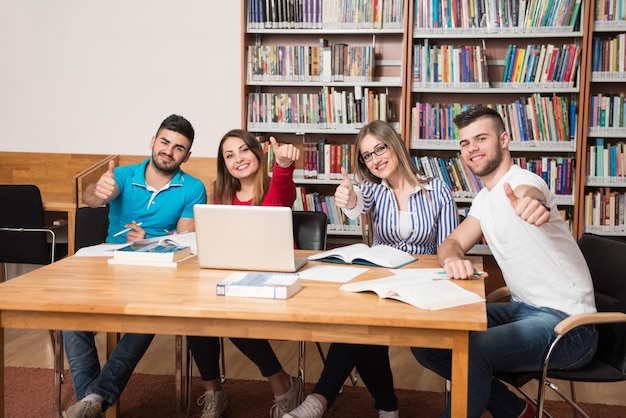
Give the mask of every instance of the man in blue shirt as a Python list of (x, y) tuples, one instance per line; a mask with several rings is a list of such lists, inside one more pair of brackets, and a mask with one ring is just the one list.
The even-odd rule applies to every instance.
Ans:
[[(107, 243), (121, 243), (164, 235), (169, 231), (194, 231), (193, 205), (206, 203), (207, 197), (204, 184), (199, 180), (183, 172), (179, 167), (189, 159), (195, 134), (192, 125), (183, 116), (171, 115), (162, 122), (151, 142), (152, 156), (139, 164), (116, 168), (114, 161), (110, 161), (108, 169), (97, 182), (88, 185), (83, 194), (84, 203), (92, 207), (109, 204), (109, 225)], [(135, 367), (147, 349), (155, 335), (125, 333), (101, 370), (94, 338), (94, 332), (80, 331), (63, 331), (63, 337), (77, 402), (62, 413), (63, 418), (104, 418), (104, 411), (115, 403), (128, 381)]]

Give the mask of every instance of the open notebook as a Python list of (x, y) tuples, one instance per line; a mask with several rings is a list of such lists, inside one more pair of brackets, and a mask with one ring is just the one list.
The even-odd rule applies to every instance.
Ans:
[(294, 258), (294, 244), (291, 208), (281, 207), (198, 204), (194, 206), (194, 213), (199, 267), (205, 268), (243, 270), (267, 272), (295, 272), (306, 263), (306, 258)]

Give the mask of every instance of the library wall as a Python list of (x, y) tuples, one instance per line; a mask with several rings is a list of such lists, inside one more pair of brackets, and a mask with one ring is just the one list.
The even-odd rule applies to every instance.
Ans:
[(197, 129), (193, 155), (209, 157), (215, 156), (218, 141), (226, 131), (240, 126), (241, 116), (240, 93), (240, 2), (142, 0), (130, 2), (118, 0), (104, 2), (73, 0), (40, 1), (5, 0), (0, 3), (0, 48), (3, 52), (0, 82), (0, 112), (3, 116), (3, 137), (0, 150), (7, 151), (60, 152), (94, 154), (128, 154), (145, 155), (149, 150), (149, 142), (161, 121), (170, 114), (177, 113), (186, 116)]

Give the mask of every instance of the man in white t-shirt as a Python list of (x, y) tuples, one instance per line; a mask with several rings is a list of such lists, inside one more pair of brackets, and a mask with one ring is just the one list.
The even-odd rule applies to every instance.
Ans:
[[(472, 172), (480, 177), (485, 186), (474, 199), (468, 216), (444, 241), (438, 251), (438, 259), (450, 278), (465, 279), (475, 276), (475, 267), (464, 255), (484, 235), (512, 295), (511, 302), (487, 304), (488, 328), (485, 332), (472, 332), (469, 343), (468, 418), (479, 418), (486, 409), (495, 417), (534, 417), (536, 412), (534, 407), (518, 397), (493, 376), (500, 371), (512, 372), (540, 370), (546, 352), (555, 337), (554, 326), (569, 315), (596, 311), (592, 280), (583, 255), (557, 210), (555, 198), (542, 178), (513, 164), (508, 147), (510, 139), (499, 114), (492, 109), (478, 106), (456, 116), (454, 120), (459, 129), (461, 157)], [(590, 361), (597, 347), (597, 334), (592, 325), (576, 328), (561, 340), (551, 360), (551, 369), (579, 368)], [(451, 377), (451, 350), (412, 348), (413, 353), (420, 363), (447, 379)], [(450, 417), (449, 402), (442, 416)]]

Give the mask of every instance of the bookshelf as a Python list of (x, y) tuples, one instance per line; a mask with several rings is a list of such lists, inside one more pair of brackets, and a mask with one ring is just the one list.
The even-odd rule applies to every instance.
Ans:
[(456, 130), (452, 118), (466, 107), (480, 104), (492, 106), (501, 114), (512, 137), (510, 148), (517, 163), (543, 177), (557, 197), (563, 216), (570, 221), (575, 235), (577, 210), (575, 202), (579, 135), (581, 131), (579, 113), (584, 81), (580, 76), (580, 63), (584, 61), (586, 35), (584, 31), (585, 14), (584, 3), (563, 1), (548, 2), (522, 1), (459, 2), (452, 0), (432, 3), (426, 0), (412, 0), (408, 14), (413, 17), (409, 30), (406, 122), (410, 148), (416, 162), (428, 173), (443, 178), (451, 188), (461, 211), (465, 211), (482, 185), (462, 164), (458, 155), (459, 148)]
[[(624, 75), (611, 78), (611, 84), (592, 77), (590, 65), (593, 36), (610, 37), (624, 32), (623, 21), (594, 22), (596, 3), (592, 0), (492, 0), (481, 2), (413, 0), (350, 1), (346, 0), (243, 0), (243, 125), (262, 138), (274, 133), (279, 139), (301, 145), (306, 156), (296, 169), (296, 183), (308, 191), (331, 197), (338, 182), (329, 172), (311, 173), (310, 157), (325, 147), (344, 147), (340, 159), (349, 167), (354, 150), (349, 147), (362, 124), (374, 118), (386, 118), (398, 129), (417, 164), (448, 182), (461, 210), (466, 210), (482, 184), (465, 171), (458, 157), (458, 141), (452, 119), (465, 106), (480, 104), (493, 106), (502, 114), (512, 137), (510, 148), (518, 163), (544, 177), (556, 195), (560, 210), (571, 225), (573, 235), (577, 238), (585, 231), (584, 196), (595, 187), (586, 180), (587, 149), (599, 134), (589, 128), (588, 117), (592, 95), (604, 90), (623, 91)], [(354, 47), (369, 59), (370, 71), (359, 75), (339, 74), (333, 65), (338, 61), (337, 44), (343, 50)], [(370, 98), (369, 116), (363, 120), (356, 117), (354, 100), (363, 94)], [(602, 132), (606, 142), (618, 142), (624, 138), (623, 130), (613, 135)], [(356, 231), (328, 230), (331, 235), (360, 236), (360, 227)], [(277, 57), (300, 63), (299, 66), (270, 64)], [(331, 113), (326, 105), (331, 102), (348, 104)], [(379, 8), (381, 17), (375, 18), (371, 8)], [(353, 16), (352, 20), (339, 20), (338, 16)], [(319, 119), (308, 119), (306, 109)], [(323, 163), (318, 156), (316, 169)], [(331, 64), (324, 66), (324, 55)], [(320, 65), (313, 64), (319, 54)], [(604, 4), (624, 5), (618, 1)]]
[(585, 104), (587, 108), (584, 129), (585, 135), (582, 148), (581, 180), (584, 185), (579, 194), (580, 231), (626, 237), (626, 228), (624, 218), (624, 200), (626, 193), (626, 185), (624, 169), (626, 136), (626, 103), (624, 97), (626, 86), (626, 70), (624, 61), (626, 57), (626, 5), (622, 2), (591, 1), (590, 12), (590, 36), (588, 41), (589, 57), (586, 70), (586, 77), (589, 81)]
[(329, 217), (329, 236), (347, 239), (361, 239), (361, 227), (347, 219), (340, 211), (330, 211), (334, 206), (334, 190), (341, 180), (340, 166), (345, 166), (350, 173), (354, 154), (353, 141), (360, 128), (374, 119), (388, 120), (402, 135), (405, 102), (405, 58), (406, 0), (347, 1), (343, 0), (243, 0), (243, 98), (243, 126), (262, 140), (271, 134), (283, 141), (301, 145), (302, 155), (294, 175), (299, 194), (304, 195), (304, 208), (299, 197), (294, 208), (311, 210), (312, 202), (317, 202), (317, 210), (323, 209)]

